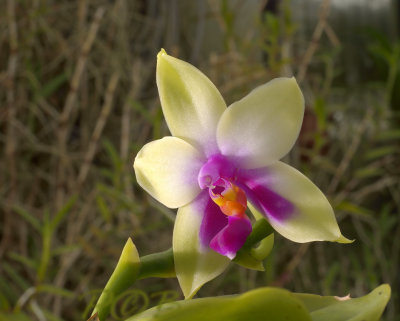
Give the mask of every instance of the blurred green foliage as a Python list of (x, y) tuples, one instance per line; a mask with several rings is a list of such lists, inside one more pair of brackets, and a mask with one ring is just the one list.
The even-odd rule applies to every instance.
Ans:
[[(242, 97), (253, 88), (276, 76), (305, 74), (300, 83), (306, 98), (307, 110), (302, 131), (297, 144), (285, 160), (305, 173), (325, 192), (334, 206), (343, 234), (357, 241), (347, 246), (327, 243), (295, 244), (277, 235), (272, 255), (267, 259), (265, 272), (250, 271), (232, 264), (226, 273), (200, 290), (199, 297), (236, 293), (267, 285), (281, 286), (293, 291), (335, 295), (363, 296), (382, 282), (392, 284), (393, 293), (383, 320), (399, 321), (400, 211), (400, 138), (398, 109), (399, 43), (380, 35), (371, 37), (369, 48), (360, 48), (360, 55), (366, 55), (371, 62), (375, 77), (350, 88), (340, 79), (346, 72), (340, 64), (342, 45), (325, 28), (319, 37), (299, 38), (289, 2), (284, 0), (279, 14), (264, 13), (257, 7), (253, 16), (244, 3), (233, 1), (167, 1), (145, 0), (20, 1), (6, 0), (0, 2), (0, 172), (0, 312), (0, 321), (7, 312), (7, 320), (78, 320), (98, 295), (112, 273), (123, 244), (131, 235), (141, 256), (170, 248), (175, 213), (153, 200), (136, 184), (132, 166), (135, 154), (145, 143), (169, 134), (159, 104), (155, 80), (156, 55), (162, 46), (170, 53), (194, 64), (207, 74), (221, 91), (228, 104)], [(137, 282), (134, 289), (149, 294), (179, 290), (176, 280), (144, 280)], [(155, 297), (148, 302), (149, 307), (160, 302)], [(304, 58), (307, 52), (312, 54), (308, 63)]]

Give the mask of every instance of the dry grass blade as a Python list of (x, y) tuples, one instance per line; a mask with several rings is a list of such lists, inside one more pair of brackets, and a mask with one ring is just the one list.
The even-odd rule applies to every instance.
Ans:
[[(7, 82), (8, 86), (7, 95), (7, 119), (6, 144), (5, 151), (10, 181), (9, 191), (7, 200), (11, 205), (15, 201), (16, 193), (17, 170), (16, 167), (16, 135), (15, 126), (17, 115), (17, 106), (15, 98), (15, 79), (18, 61), (18, 40), (17, 27), (15, 15), (15, 3), (13, 0), (9, 0), (7, 4), (7, 10), (9, 34), (9, 38), (10, 54), (8, 62), (7, 75)], [(7, 206), (4, 219), (4, 233), (0, 245), (0, 258), (3, 256), (5, 251), (8, 247), (11, 240), (12, 224), (12, 217), (11, 206)]]
[(330, 184), (328, 188), (328, 194), (331, 195), (337, 188), (340, 182), (340, 181), (349, 165), (354, 155), (357, 151), (359, 145), (361, 141), (362, 136), (367, 128), (368, 124), (370, 124), (370, 120), (373, 112), (372, 109), (368, 109), (361, 123), (356, 132), (350, 145), (342, 159)]
[(301, 63), (296, 77), (298, 82), (301, 83), (304, 79), (307, 73), (307, 70), (313, 56), (318, 47), (318, 43), (322, 35), (325, 28), (326, 20), (329, 14), (331, 2), (331, 0), (324, 0), (321, 5), (320, 11), (320, 15), (316, 26), (313, 33), (311, 41), (308, 47)]
[(98, 119), (85, 155), (83, 164), (80, 170), (77, 181), (79, 187), (81, 186), (85, 180), (89, 171), (93, 158), (95, 154), (98, 143), (100, 137), (112, 108), (112, 103), (115, 91), (118, 83), (119, 77), (118, 73), (114, 73), (111, 78), (108, 85), (105, 95), (105, 100), (100, 115)]
[(67, 96), (59, 121), (59, 140), (58, 144), (59, 150), (58, 176), (56, 200), (57, 209), (61, 207), (64, 201), (64, 191), (66, 174), (65, 171), (67, 161), (66, 148), (66, 143), (69, 131), (69, 127), (68, 127), (71, 114), (76, 101), (77, 93), (82, 75), (86, 65), (88, 55), (91, 49), (99, 29), (101, 20), (104, 14), (105, 10), (102, 6), (96, 10), (96, 12), (93, 21), (91, 25), (86, 39), (82, 46), (78, 60), (70, 85), (70, 90)]

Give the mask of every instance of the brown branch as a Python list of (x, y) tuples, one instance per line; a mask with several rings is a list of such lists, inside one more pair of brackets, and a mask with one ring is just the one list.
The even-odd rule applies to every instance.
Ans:
[(60, 117), (60, 124), (64, 124), (67, 123), (76, 101), (77, 91), (80, 83), (81, 77), (86, 66), (87, 58), (95, 39), (97, 35), (98, 30), (100, 26), (100, 22), (103, 16), (104, 12), (104, 8), (98, 8), (95, 14), (94, 19), (91, 25), (89, 30), (88, 35), (81, 49), (80, 54), (70, 85), (70, 89)]
[(68, 121), (70, 120), (70, 117), (76, 103), (77, 93), (83, 73), (85, 69), (87, 58), (98, 32), (100, 26), (100, 22), (105, 12), (104, 8), (100, 7), (96, 12), (88, 33), (87, 37), (81, 48), (77, 64), (74, 71), (72, 79), (70, 83), (70, 90), (68, 94), (61, 114), (59, 120), (58, 146), (59, 150), (59, 160), (57, 174), (56, 208), (61, 208), (64, 202), (64, 188), (66, 175), (67, 157), (67, 151), (66, 144), (69, 131)]
[[(136, 99), (150, 75), (153, 68), (142, 68), (143, 61), (137, 60), (134, 64), (132, 70), (131, 79), (132, 85), (123, 106), (123, 113), (121, 121), (121, 130), (120, 153), (121, 160), (126, 169), (127, 173), (132, 173), (132, 164), (133, 160), (129, 160), (129, 144), (131, 140), (130, 134), (131, 124), (131, 118), (132, 114), (131, 109), (131, 104), (134, 99)], [(122, 177), (124, 188), (128, 198), (133, 200), (135, 197), (130, 177), (132, 175), (127, 174)], [(132, 215), (131, 217), (134, 228), (139, 228), (140, 222), (136, 216)]]
[[(74, 193), (79, 193), (87, 177), (98, 145), (99, 140), (111, 111), (115, 91), (120, 77), (116, 71), (111, 77), (106, 90), (104, 101), (99, 117), (97, 121), (90, 140), (77, 180), (77, 185)], [(90, 208), (94, 193), (93, 192), (89, 195), (85, 206), (79, 214), (75, 209), (69, 216), (76, 218), (69, 221), (67, 228), (67, 238), (66, 243), (71, 244), (76, 237), (78, 237)], [(56, 277), (55, 278), (55, 284), (60, 287), (63, 287), (65, 282), (67, 272), (79, 256), (81, 250), (75, 251), (68, 256), (63, 257)], [(54, 312), (59, 313), (61, 309), (62, 297), (55, 298), (54, 307)]]
[(9, 36), (10, 54), (8, 62), (7, 75), (7, 82), (8, 86), (7, 95), (7, 122), (6, 137), (5, 156), (8, 167), (9, 176), (10, 180), (9, 189), (7, 200), (8, 205), (6, 208), (3, 224), (3, 237), (0, 244), (0, 258), (3, 256), (11, 239), (11, 234), (13, 230), (12, 225), (12, 217), (13, 217), (11, 208), (16, 196), (17, 177), (16, 160), (16, 136), (15, 125), (17, 114), (17, 108), (15, 98), (15, 77), (18, 64), (18, 36), (16, 19), (15, 14), (15, 0), (9, 0), (7, 4), (7, 14), (9, 29)]
[(326, 20), (325, 24), (324, 29), (327, 36), (333, 46), (337, 47), (341, 45), (341, 43), (338, 37), (329, 23)]
[(306, 244), (301, 244), (293, 257), (286, 265), (283, 272), (281, 273), (277, 279), (273, 281), (271, 285), (274, 286), (283, 287), (291, 280), (293, 276), (293, 272), (301, 262), (301, 261), (303, 257), (306, 253), (311, 243), (304, 243)]
[[(132, 84), (131, 89), (124, 103), (122, 111), (121, 126), (120, 154), (121, 160), (124, 164), (128, 164), (129, 150), (129, 144), (131, 140), (130, 134), (131, 124), (131, 118), (132, 114), (131, 109), (131, 104), (141, 89), (140, 83), (141, 67), (141, 61), (133, 65), (131, 78)], [(129, 198), (133, 199), (134, 197), (132, 186), (128, 175), (124, 175), (124, 178), (123, 178), (125, 189)]]
[(314, 30), (311, 41), (307, 49), (299, 68), (296, 78), (299, 83), (303, 81), (306, 75), (309, 65), (314, 54), (317, 49), (319, 41), (322, 35), (325, 28), (326, 20), (329, 14), (330, 8), (331, 0), (324, 0), (320, 8), (320, 12), (318, 22)]
[(327, 190), (327, 195), (332, 195), (338, 186), (341, 179), (344, 174), (348, 168), (352, 159), (358, 148), (361, 141), (362, 136), (364, 133), (371, 119), (372, 115), (372, 110), (368, 108), (368, 110), (356, 132), (350, 145), (340, 163)]
[(114, 73), (109, 81), (105, 96), (105, 100), (103, 105), (98, 119), (91, 137), (87, 151), (85, 155), (83, 164), (81, 167), (77, 180), (78, 186), (82, 186), (87, 176), (97, 148), (98, 142), (107, 120), (112, 108), (112, 103), (116, 87), (118, 83), (119, 77), (118, 73)]

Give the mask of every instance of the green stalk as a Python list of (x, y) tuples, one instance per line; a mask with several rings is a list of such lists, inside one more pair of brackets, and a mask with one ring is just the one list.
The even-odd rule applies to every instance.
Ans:
[[(118, 300), (119, 295), (135, 283), (136, 280), (153, 277), (164, 278), (171, 278), (176, 277), (174, 262), (173, 252), (172, 248), (165, 251), (144, 256), (140, 259), (136, 247), (130, 238), (125, 245), (120, 258), (114, 271), (106, 285), (93, 311), (92, 316), (97, 315), (100, 321), (103, 321), (109, 314), (112, 307)], [(262, 270), (261, 258), (260, 255), (252, 256), (253, 247), (260, 242), (260, 247), (263, 247), (263, 240), (272, 232), (272, 228), (266, 220), (262, 219), (257, 221), (253, 226), (253, 230), (242, 249), (238, 252), (237, 257), (234, 262), (253, 269)]]
[(168, 249), (168, 250), (161, 252), (144, 256), (140, 260), (140, 264), (141, 264), (138, 277), (137, 279), (143, 279), (151, 277), (166, 278), (172, 278), (176, 276), (174, 265), (174, 261), (172, 248)]

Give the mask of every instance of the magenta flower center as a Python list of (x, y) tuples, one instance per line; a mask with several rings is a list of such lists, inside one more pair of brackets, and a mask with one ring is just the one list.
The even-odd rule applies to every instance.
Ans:
[(198, 182), (201, 189), (209, 191), (202, 196), (210, 198), (205, 211), (200, 230), (200, 239), (202, 244), (216, 251), (221, 254), (231, 258), (235, 256), (237, 251), (242, 247), (252, 229), (251, 222), (245, 213), (248, 200), (258, 211), (266, 216), (269, 220), (273, 220), (277, 222), (283, 222), (295, 213), (295, 205), (272, 190), (273, 180), (259, 180), (260, 172), (268, 174), (268, 168), (254, 169), (249, 170), (241, 168), (233, 161), (221, 155), (213, 155), (208, 160), (201, 168), (198, 175)]
[(232, 162), (221, 155), (212, 155), (202, 167), (198, 176), (198, 182), (200, 187), (204, 190), (208, 189), (208, 193), (202, 194), (209, 196), (209, 201), (206, 207), (200, 230), (200, 241), (204, 246), (209, 247), (215, 251), (232, 259), (235, 257), (236, 253), (243, 245), (252, 229), (251, 222), (245, 213), (247, 206), (247, 199), (246, 194), (241, 186), (237, 176), (238, 170), (237, 166)]
[(245, 215), (245, 211), (247, 207), (247, 198), (245, 192), (238, 186), (234, 183), (237, 179), (236, 175), (237, 169), (229, 160), (220, 155), (213, 155), (202, 167), (198, 176), (198, 181), (201, 188), (204, 189), (208, 188), (210, 197), (220, 208), (223, 213), (228, 216), (238, 216), (242, 217)]

